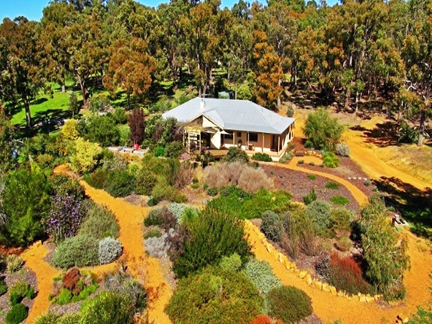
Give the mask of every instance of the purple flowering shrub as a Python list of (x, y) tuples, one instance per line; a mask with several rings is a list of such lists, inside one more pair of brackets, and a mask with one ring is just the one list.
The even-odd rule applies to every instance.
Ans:
[(52, 236), (55, 242), (61, 241), (69, 237), (75, 236), (83, 220), (87, 213), (87, 206), (83, 200), (78, 199), (75, 195), (63, 192), (58, 192), (53, 196), (51, 203), (51, 209), (50, 214), (46, 221), (46, 230), (48, 234)]

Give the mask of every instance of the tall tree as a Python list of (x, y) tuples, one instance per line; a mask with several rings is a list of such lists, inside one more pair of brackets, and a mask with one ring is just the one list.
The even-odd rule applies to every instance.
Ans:
[(130, 97), (132, 94), (141, 96), (149, 89), (152, 81), (151, 76), (155, 69), (155, 62), (153, 58), (147, 54), (147, 45), (141, 38), (134, 38), (129, 42), (122, 40), (117, 40), (112, 47), (112, 52), (107, 71), (104, 80), (106, 87), (115, 93), (118, 88), (122, 88), (127, 93), (127, 105), (130, 110)]
[(30, 103), (44, 84), (39, 67), (39, 61), (40, 49), (37, 40), (36, 27), (38, 23), (29, 21), (23, 17), (19, 17), (12, 21), (6, 17), (0, 27), (0, 71), (3, 71), (0, 75), (0, 96), (3, 101), (10, 101), (18, 105), (20, 103), (24, 106), (26, 113), (26, 119), (27, 127), (31, 129), (32, 123), (30, 108)]
[(256, 61), (256, 72), (257, 76), (256, 81), (256, 86), (254, 90), (257, 102), (259, 104), (271, 109), (275, 109), (278, 108), (278, 98), (281, 96), (282, 88), (279, 81), (283, 78), (283, 73), (280, 64), (280, 59), (274, 51), (273, 47), (267, 43), (267, 37), (264, 32), (258, 31), (254, 31), (255, 45), (253, 54)]

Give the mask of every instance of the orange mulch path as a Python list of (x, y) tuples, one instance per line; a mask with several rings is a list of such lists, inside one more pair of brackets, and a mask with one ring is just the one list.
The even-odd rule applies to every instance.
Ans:
[(40, 241), (35, 243), (22, 253), (21, 256), (25, 261), (27, 266), (36, 274), (37, 282), (37, 287), (38, 293), (30, 310), (26, 323), (33, 323), (36, 317), (46, 312), (49, 307), (50, 303), (48, 298), (52, 288), (53, 278), (59, 275), (61, 271), (54, 268), (44, 260), (45, 257), (49, 252), (48, 248), (42, 245)]
[[(145, 248), (143, 244), (143, 221), (150, 209), (131, 205), (120, 198), (114, 198), (103, 190), (99, 190), (92, 187), (82, 180), (81, 185), (85, 188), (86, 194), (96, 203), (105, 206), (111, 210), (115, 215), (119, 224), (120, 230), (119, 240), (121, 241), (124, 249), (124, 257), (127, 261), (127, 268), (134, 277), (143, 282), (148, 294), (148, 317), (149, 323), (172, 323), (164, 310), (169, 301), (172, 295), (172, 291), (170, 286), (165, 279), (158, 259), (147, 256), (145, 252)], [(90, 271), (94, 272), (93, 267)]]
[(334, 321), (340, 319), (344, 324), (383, 323), (395, 323), (398, 315), (402, 318), (406, 318), (416, 312), (417, 306), (429, 304), (431, 300), (431, 294), (429, 287), (432, 283), (429, 277), (432, 267), (432, 257), (429, 251), (423, 253), (419, 249), (419, 245), (423, 245), (424, 242), (417, 243), (414, 235), (408, 233), (409, 245), (408, 253), (411, 259), (411, 269), (405, 273), (404, 282), (407, 292), (405, 299), (396, 305), (384, 307), (375, 302), (368, 303), (359, 301), (358, 297), (354, 297), (350, 300), (344, 297), (335, 296), (329, 292), (325, 292), (307, 284), (305, 280), (299, 278), (297, 274), (289, 270), (273, 255), (268, 251), (262, 242), (257, 233), (249, 227), (245, 226), (246, 235), (253, 252), (258, 260), (263, 260), (269, 263), (273, 269), (274, 274), (279, 278), (284, 285), (294, 286), (306, 292), (312, 300), (312, 304), (314, 311), (321, 320), (325, 322)]

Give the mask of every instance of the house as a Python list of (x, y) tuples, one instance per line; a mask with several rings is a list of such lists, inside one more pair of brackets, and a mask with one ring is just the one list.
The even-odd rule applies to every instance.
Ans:
[(264, 152), (276, 157), (281, 156), (285, 151), (289, 142), (293, 139), (295, 119), (282, 116), (250, 101), (242, 100), (195, 98), (163, 114), (164, 120), (173, 117), (179, 122), (184, 124), (184, 142), (188, 151), (204, 148), (209, 149), (221, 149), (236, 146), (245, 150), (249, 153), (258, 152)]

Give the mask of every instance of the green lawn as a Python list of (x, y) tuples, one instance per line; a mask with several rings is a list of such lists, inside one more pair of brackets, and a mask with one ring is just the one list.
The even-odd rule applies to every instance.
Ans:
[[(31, 115), (33, 120), (33, 124), (38, 122), (47, 118), (52, 118), (58, 116), (69, 116), (69, 106), (68, 108), (69, 101), (70, 91), (66, 91), (65, 93), (62, 93), (59, 85), (54, 83), (53, 88), (53, 98), (49, 97), (51, 96), (42, 92), (41, 92), (37, 99), (32, 102), (30, 106)], [(25, 113), (25, 109), (23, 107), (20, 111), (13, 115), (11, 120), (12, 124), (17, 125), (26, 125)], [(83, 100), (80, 91), (75, 91), (79, 100)], [(72, 85), (72, 81), (66, 83), (67, 87)]]

